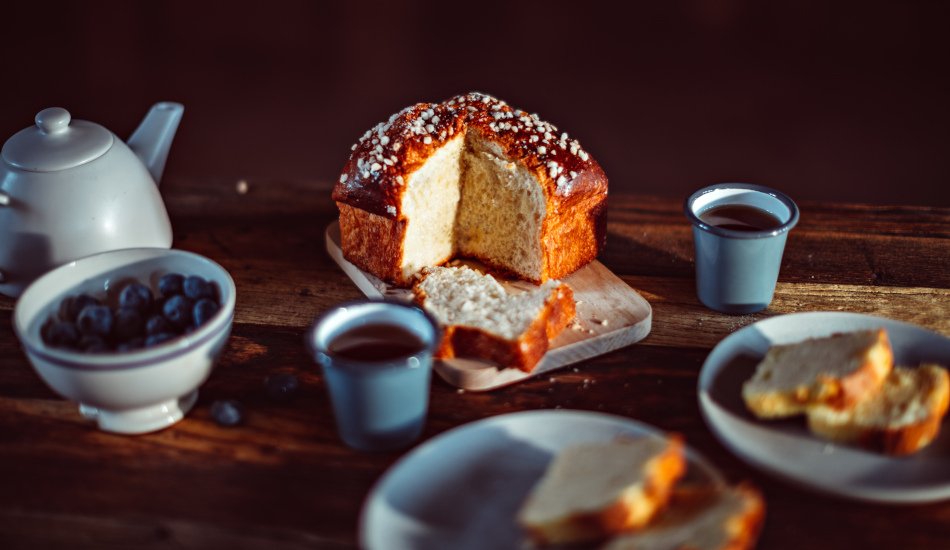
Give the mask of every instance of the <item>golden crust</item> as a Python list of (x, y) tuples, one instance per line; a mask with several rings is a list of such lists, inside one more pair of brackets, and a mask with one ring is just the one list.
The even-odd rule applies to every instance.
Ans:
[(741, 512), (730, 520), (726, 527), (729, 536), (729, 540), (722, 550), (747, 550), (755, 546), (765, 518), (765, 504), (760, 492), (750, 484), (742, 482), (735, 489), (743, 494), (745, 504)]
[(667, 447), (647, 464), (642, 491), (631, 491), (607, 507), (595, 512), (575, 514), (545, 528), (523, 524), (530, 538), (540, 544), (559, 544), (602, 539), (622, 533), (643, 529), (668, 504), (676, 483), (686, 471), (683, 436), (674, 433), (669, 435)]
[(808, 415), (809, 429), (815, 434), (830, 440), (852, 443), (873, 451), (899, 456), (912, 454), (922, 449), (934, 440), (939, 433), (943, 419), (950, 407), (950, 380), (946, 370), (938, 366), (931, 365), (918, 367), (930, 371), (933, 386), (929, 390), (931, 394), (926, 403), (927, 417), (919, 421), (894, 427), (869, 426), (851, 422), (829, 422), (818, 412)]
[[(340, 223), (344, 256), (356, 265), (376, 266), (383, 263), (384, 270), (366, 269), (378, 277), (401, 286), (410, 284), (391, 265), (399, 265), (397, 258), (373, 259), (390, 253), (396, 248), (392, 243), (382, 242), (375, 246), (379, 222), (370, 218), (370, 214), (392, 220), (402, 219), (401, 204), (409, 177), (446, 141), (470, 130), (498, 144), (512, 161), (519, 162), (535, 175), (544, 195), (547, 213), (541, 229), (542, 267), (537, 283), (565, 276), (593, 260), (605, 244), (608, 181), (601, 167), (578, 143), (552, 125), (486, 94), (468, 93), (436, 104), (420, 103), (406, 108), (367, 132), (355, 145), (331, 196), (338, 204), (351, 206), (348, 224)], [(347, 237), (349, 231), (367, 231), (364, 237)], [(347, 246), (359, 242), (361, 247)]]
[[(893, 365), (893, 351), (885, 329), (876, 329), (875, 340), (863, 357), (864, 361), (846, 376), (840, 377), (820, 375), (813, 381), (805, 382), (791, 391), (783, 390), (760, 391), (752, 389), (747, 383), (743, 385), (742, 395), (748, 409), (761, 419), (780, 418), (806, 413), (810, 406), (823, 405), (839, 410), (844, 410), (854, 406), (861, 401), (873, 395), (881, 388)], [(834, 337), (846, 337), (848, 334), (839, 334)]]
[[(552, 290), (541, 311), (526, 331), (515, 340), (508, 340), (475, 327), (460, 325), (443, 326), (443, 336), (434, 356), (441, 359), (460, 357), (477, 358), (506, 367), (516, 368), (525, 372), (531, 372), (550, 347), (550, 343), (566, 326), (575, 317), (575, 304), (572, 290), (567, 284), (562, 284)], [(421, 305), (425, 303), (426, 295), (417, 282), (413, 289), (415, 300)]]
[(346, 253), (347, 259), (358, 267), (387, 280), (404, 282), (400, 267), (403, 255), (403, 246), (407, 223), (402, 220), (391, 219), (338, 202), (341, 240), (341, 247)]

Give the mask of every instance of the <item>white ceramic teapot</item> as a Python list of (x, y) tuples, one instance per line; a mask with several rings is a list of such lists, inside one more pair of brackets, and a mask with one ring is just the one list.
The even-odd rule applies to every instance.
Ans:
[(155, 104), (126, 144), (106, 128), (91, 122), (71, 119), (69, 112), (61, 108), (47, 108), (35, 115), (36, 124), (13, 135), (3, 146), (0, 167), (0, 293), (17, 298), (35, 278), (58, 265), (99, 252), (136, 247), (170, 248), (172, 237), (171, 227), (157, 184), (161, 178), (168, 152), (184, 110), (182, 104), (163, 102)]

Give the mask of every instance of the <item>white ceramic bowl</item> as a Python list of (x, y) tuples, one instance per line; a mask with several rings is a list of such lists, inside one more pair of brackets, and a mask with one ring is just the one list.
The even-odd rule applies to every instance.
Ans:
[[(80, 413), (95, 420), (101, 430), (129, 434), (150, 432), (170, 426), (182, 418), (193, 405), (197, 397), (197, 388), (206, 380), (230, 333), (236, 296), (235, 286), (228, 272), (215, 262), (196, 254), (184, 251), (153, 248), (138, 248), (107, 252), (79, 259), (54, 269), (33, 282), (20, 297), (14, 312), (14, 329), (37, 373), (57, 393), (80, 404)], [(195, 331), (160, 345), (124, 353), (83, 353), (46, 346), (40, 335), (41, 326), (57, 312), (61, 301), (68, 296), (85, 292), (98, 297), (105, 295), (110, 303), (125, 284), (134, 279), (150, 286), (156, 295), (158, 278), (172, 272), (200, 276), (216, 284), (220, 290), (221, 308), (211, 319)]]

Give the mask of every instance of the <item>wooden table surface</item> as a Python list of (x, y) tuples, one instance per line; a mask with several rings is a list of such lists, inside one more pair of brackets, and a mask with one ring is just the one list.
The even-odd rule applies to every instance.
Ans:
[[(250, 180), (247, 193), (238, 193), (234, 181), (171, 181), (162, 188), (174, 224), (174, 247), (207, 255), (228, 269), (237, 283), (238, 295), (233, 335), (216, 370), (202, 388), (197, 406), (183, 421), (161, 432), (133, 437), (101, 433), (80, 417), (74, 404), (55, 396), (32, 371), (11, 329), (12, 299), (0, 298), (0, 548), (71, 547), (223, 547), (355, 547), (359, 510), (373, 483), (404, 453), (370, 454), (349, 450), (337, 437), (321, 375), (305, 351), (302, 334), (316, 315), (337, 303), (361, 295), (324, 252), (323, 230), (337, 214), (326, 185)], [(462, 393), (434, 378), (424, 440), (469, 421), (515, 411), (561, 407), (614, 413), (680, 433), (734, 482), (747, 479), (761, 487), (767, 500), (767, 515), (760, 548), (932, 548), (950, 545), (950, 502), (913, 506), (875, 505), (822, 496), (760, 473), (733, 456), (714, 438), (700, 416), (695, 390), (700, 366), (711, 348), (726, 335), (759, 319), (782, 313), (824, 310), (870, 313), (910, 321), (950, 336), (950, 209), (801, 203), (801, 221), (789, 237), (775, 300), (766, 312), (729, 317), (703, 308), (694, 295), (692, 236), (678, 200), (641, 196), (611, 195), (608, 244), (600, 260), (653, 304), (652, 334), (638, 344), (557, 372), (553, 383), (546, 377), (488, 393)], [(274, 372), (296, 373), (303, 385), (291, 403), (273, 403), (263, 394), (263, 379)], [(219, 428), (208, 415), (211, 402), (225, 398), (240, 400), (247, 409), (244, 426)]]

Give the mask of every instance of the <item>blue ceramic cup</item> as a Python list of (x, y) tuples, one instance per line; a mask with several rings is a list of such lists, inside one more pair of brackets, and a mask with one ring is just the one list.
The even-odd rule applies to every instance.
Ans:
[[(799, 218), (798, 206), (787, 196), (776, 190), (759, 185), (735, 183), (723, 183), (702, 188), (688, 197), (684, 205), (685, 214), (692, 224), (695, 248), (697, 298), (708, 308), (725, 313), (744, 314), (763, 310), (768, 306), (773, 297), (788, 232), (795, 226)], [(701, 217), (712, 209), (727, 205), (752, 207), (770, 214), (776, 222), (771, 228), (755, 230), (738, 230), (708, 223)]]
[[(433, 352), (439, 342), (441, 335), (436, 322), (420, 308), (408, 304), (384, 301), (364, 301), (339, 305), (317, 319), (307, 336), (307, 342), (323, 372), (340, 436), (347, 445), (359, 450), (382, 451), (404, 448), (418, 438), (423, 429), (427, 412)], [(366, 326), (387, 327), (405, 338), (407, 332), (422, 345), (405, 355), (383, 359), (369, 359), (346, 357), (332, 351), (334, 341), (342, 335)]]

